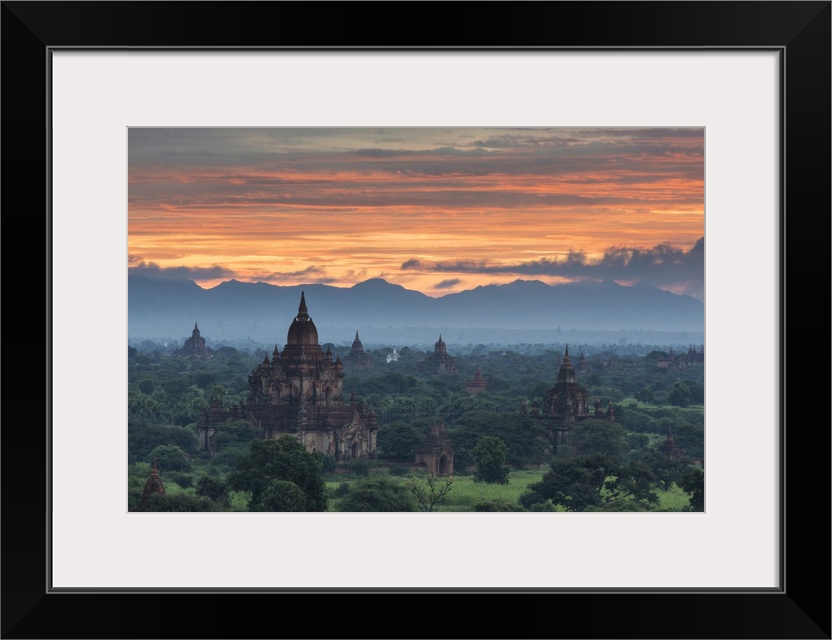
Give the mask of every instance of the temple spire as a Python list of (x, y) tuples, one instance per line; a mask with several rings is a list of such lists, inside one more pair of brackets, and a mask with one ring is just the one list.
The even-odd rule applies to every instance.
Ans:
[(571, 362), (567, 345), (565, 349), (564, 358), (557, 375), (557, 382), (573, 383), (577, 382), (576, 373)]
[(302, 290), (297, 319), (302, 320), (307, 320), (309, 317), (307, 306), (306, 304), (304, 292)]

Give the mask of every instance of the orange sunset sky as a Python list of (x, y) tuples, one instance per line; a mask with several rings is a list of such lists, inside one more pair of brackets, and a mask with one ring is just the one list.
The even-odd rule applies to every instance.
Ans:
[(262, 129), (134, 128), (129, 130), (129, 271), (153, 277), (188, 278), (207, 288), (229, 279), (287, 285), (322, 283), (345, 288), (375, 276), (434, 297), (487, 284), (536, 279), (551, 284), (583, 280), (613, 280), (626, 285), (642, 282), (704, 299), (704, 129), (406, 128), (266, 128)]

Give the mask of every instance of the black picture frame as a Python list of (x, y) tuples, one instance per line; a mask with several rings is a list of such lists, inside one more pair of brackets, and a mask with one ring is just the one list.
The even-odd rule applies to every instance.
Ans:
[[(322, 3), (236, 2), (2, 2), (2, 185), (4, 338), (3, 378), (6, 419), (2, 433), (2, 638), (229, 637), (439, 637), (706, 638), (830, 638), (830, 434), (828, 415), (829, 379), (811, 368), (813, 359), (826, 366), (830, 320), (830, 2), (749, 2)], [(157, 593), (51, 592), (48, 577), (50, 387), (61, 383), (50, 379), (49, 198), (49, 51), (65, 47), (96, 49), (135, 47), (172, 48), (459, 48), (471, 50), (545, 48), (772, 50), (780, 51), (782, 88), (781, 165), (781, 347), (781, 585), (777, 590), (575, 591), (354, 591)], [(285, 616), (310, 605), (322, 614), (287, 627)], [(792, 373), (793, 394), (787, 406), (787, 373)], [(738, 451), (738, 474), (750, 467)], [(381, 31), (375, 25), (386, 17), (394, 23)]]

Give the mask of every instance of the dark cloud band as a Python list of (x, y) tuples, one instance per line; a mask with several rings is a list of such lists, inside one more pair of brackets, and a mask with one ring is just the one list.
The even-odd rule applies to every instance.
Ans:
[(692, 295), (701, 296), (704, 282), (704, 238), (700, 238), (691, 249), (686, 251), (666, 244), (660, 244), (648, 249), (637, 249), (625, 247), (610, 247), (600, 261), (592, 261), (581, 251), (572, 252), (563, 260), (544, 259), (512, 264), (496, 264), (485, 261), (461, 261), (428, 263), (414, 258), (402, 263), (401, 270), (437, 273), (506, 274), (536, 276), (555, 276), (577, 279), (615, 280), (633, 282), (644, 282), (667, 288), (679, 284)]
[(142, 275), (155, 278), (172, 279), (211, 280), (234, 277), (234, 272), (219, 265), (214, 265), (207, 267), (189, 267), (185, 266), (167, 267), (162, 267), (152, 262), (138, 262), (140, 263), (128, 267), (128, 273), (135, 275)]

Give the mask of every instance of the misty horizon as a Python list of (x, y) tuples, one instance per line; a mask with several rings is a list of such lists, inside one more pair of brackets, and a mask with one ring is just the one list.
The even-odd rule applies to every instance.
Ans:
[(489, 344), (552, 343), (566, 339), (589, 343), (702, 343), (704, 339), (704, 305), (695, 298), (673, 294), (648, 285), (625, 287), (611, 282), (552, 286), (536, 281), (517, 281), (504, 285), (478, 287), (472, 290), (434, 298), (376, 278), (345, 289), (328, 285), (288, 286), (232, 281), (207, 289), (185, 279), (154, 279), (144, 276), (130, 275), (129, 339), (180, 339), (198, 321), (207, 338), (236, 342), (251, 340), (259, 344), (282, 343), (286, 328), (297, 311), (297, 301), (303, 291), (322, 340), (333, 344), (350, 340), (359, 330), (368, 344), (399, 346), (432, 345), (441, 331), (447, 340), (464, 344)]

